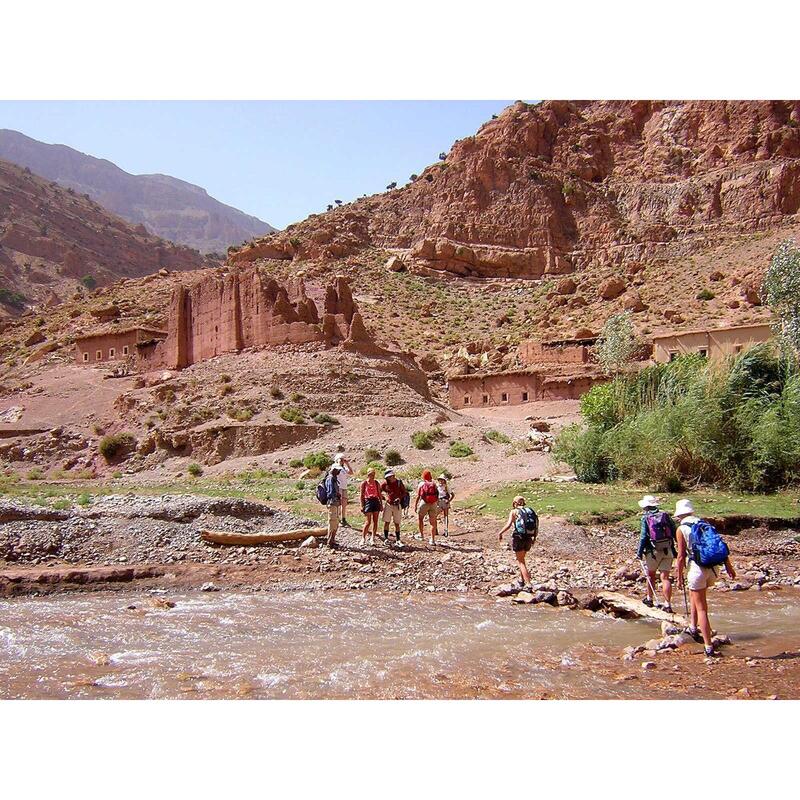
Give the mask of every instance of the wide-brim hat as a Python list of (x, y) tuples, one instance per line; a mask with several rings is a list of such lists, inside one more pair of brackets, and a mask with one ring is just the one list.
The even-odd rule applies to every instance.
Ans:
[(694, 509), (692, 504), (690, 500), (686, 499), (680, 499), (676, 504), (674, 516), (678, 517), (682, 516), (686, 516), (694, 513)]
[(384, 473), (384, 477), (386, 478), (395, 476), (395, 472), (391, 469), (387, 469)]
[(661, 504), (658, 498), (652, 495), (645, 495), (642, 499), (638, 501), (639, 508), (657, 507)]

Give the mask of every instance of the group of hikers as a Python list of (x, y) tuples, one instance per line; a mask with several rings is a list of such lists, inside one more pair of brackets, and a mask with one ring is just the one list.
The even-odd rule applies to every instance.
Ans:
[[(715, 584), (722, 566), (733, 580), (737, 575), (730, 561), (728, 546), (711, 524), (697, 515), (690, 500), (682, 499), (677, 502), (673, 517), (661, 510), (659, 498), (646, 494), (638, 503), (642, 511), (637, 554), (646, 582), (645, 606), (660, 608), (672, 615), (672, 567), (677, 560), (677, 584), (683, 592), (689, 624), (685, 632), (703, 644), (707, 656), (716, 656), (708, 614), (707, 590)], [(402, 518), (411, 505), (411, 493), (392, 468), (384, 470), (382, 482), (377, 479), (375, 469), (370, 466), (360, 487), (360, 506), (365, 519), (362, 530), (362, 545), (375, 544), (379, 519), (382, 514), (384, 543), (391, 547), (390, 528), (394, 527), (394, 546), (402, 548), (400, 533)], [(415, 491), (413, 508), (418, 520), (418, 538), (424, 539), (426, 518), (430, 525), (429, 544), (436, 545), (440, 515), (444, 525), (444, 536), (449, 536), (449, 507), (454, 496), (444, 474), (434, 480), (430, 471), (425, 469)], [(354, 473), (341, 445), (325, 477), (317, 488), (317, 497), (328, 509), (327, 545), (336, 548), (336, 535), (340, 526), (351, 527), (346, 517), (348, 504), (347, 491), (348, 480)], [(538, 537), (539, 517), (522, 496), (515, 496), (505, 525), (498, 533), (499, 541), (511, 530), (509, 545), (515, 556), (520, 574), (518, 589), (532, 591), (531, 578), (525, 559)], [(662, 602), (657, 601), (656, 577), (660, 580)]]
[[(411, 504), (411, 495), (403, 480), (390, 467), (384, 471), (382, 481), (377, 480), (375, 468), (370, 467), (360, 487), (360, 506), (365, 519), (362, 529), (362, 544), (374, 545), (378, 529), (379, 516), (383, 517), (383, 538), (386, 545), (391, 547), (390, 528), (394, 527), (394, 545), (399, 548), (403, 547), (400, 534), (402, 519)], [(429, 543), (435, 546), (438, 533), (440, 515), (444, 526), (444, 536), (449, 537), (449, 508), (454, 496), (449, 486), (447, 476), (442, 474), (434, 481), (430, 470), (425, 470), (415, 492), (414, 511), (418, 519), (418, 538), (424, 538), (426, 518), (430, 526)], [(352, 527), (347, 519), (348, 496), (347, 491), (349, 477), (355, 473), (344, 453), (344, 447), (340, 446), (324, 479), (317, 488), (317, 497), (328, 509), (327, 543), (330, 548), (336, 548), (336, 535), (340, 526)]]

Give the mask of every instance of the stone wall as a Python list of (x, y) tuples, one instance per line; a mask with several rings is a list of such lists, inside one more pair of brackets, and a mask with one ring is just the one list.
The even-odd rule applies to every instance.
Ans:
[(526, 365), (546, 363), (562, 364), (567, 363), (576, 364), (589, 362), (589, 348), (584, 344), (567, 342), (558, 344), (550, 344), (533, 340), (526, 340), (520, 343), (518, 350), (520, 361)]
[(322, 315), (313, 300), (306, 295), (303, 281), (297, 280), (284, 287), (252, 266), (220, 274), (210, 275), (192, 286), (180, 286), (173, 292), (169, 312), (169, 334), (165, 342), (152, 350), (144, 360), (149, 369), (169, 368), (179, 369), (224, 353), (238, 352), (242, 349), (317, 342), (332, 346), (348, 341), (371, 342), (345, 278), (338, 276), (327, 288)]

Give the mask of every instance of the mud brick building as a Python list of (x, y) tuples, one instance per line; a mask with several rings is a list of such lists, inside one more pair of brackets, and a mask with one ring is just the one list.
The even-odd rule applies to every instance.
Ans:
[(712, 360), (720, 360), (730, 356), (734, 356), (757, 344), (769, 341), (773, 335), (771, 325), (766, 323), (755, 324), (706, 329), (672, 332), (655, 336), (653, 340), (653, 358), (658, 363), (666, 363), (681, 355), (696, 354), (707, 357)]
[(89, 365), (119, 361), (132, 361), (136, 364), (142, 358), (142, 354), (154, 349), (158, 343), (166, 339), (168, 335), (167, 331), (138, 326), (117, 329), (105, 329), (77, 338), (75, 344), (75, 362), (80, 365)]

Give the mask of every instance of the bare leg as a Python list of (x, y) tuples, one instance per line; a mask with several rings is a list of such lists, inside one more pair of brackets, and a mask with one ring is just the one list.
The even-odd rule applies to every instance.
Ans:
[(648, 577), (646, 590), (648, 599), (655, 601), (655, 597), (653, 591), (655, 584), (656, 574), (655, 570), (650, 572), (648, 569)]
[(671, 606), (672, 588), (672, 582), (670, 578), (670, 572), (660, 572), (661, 578), (661, 584), (662, 592), (666, 605)]
[(424, 537), (424, 514), (418, 514), (418, 520), (419, 536), (422, 540)]
[(348, 502), (346, 492), (342, 490), (341, 497), (341, 519), (346, 521), (346, 511)]
[(523, 583), (527, 586), (531, 583), (531, 577), (526, 564), (526, 558), (527, 554), (525, 550), (516, 551), (515, 554)]
[(710, 625), (708, 617), (706, 589), (691, 590), (691, 599), (693, 612), (693, 616), (697, 621), (697, 625), (703, 637), (704, 643), (709, 648), (712, 644), (712, 637)]
[(435, 544), (436, 540), (436, 536), (438, 532), (437, 521), (436, 517), (433, 517), (430, 522), (431, 526), (431, 543)]
[(369, 530), (370, 524), (370, 517), (371, 515), (367, 513), (365, 516), (365, 521), (362, 530), (362, 545), (366, 544), (366, 540), (367, 534)]

